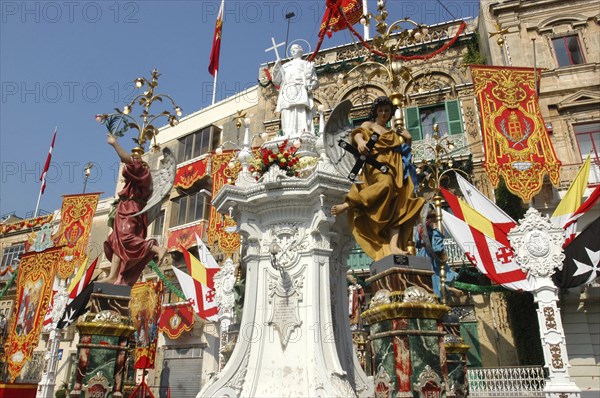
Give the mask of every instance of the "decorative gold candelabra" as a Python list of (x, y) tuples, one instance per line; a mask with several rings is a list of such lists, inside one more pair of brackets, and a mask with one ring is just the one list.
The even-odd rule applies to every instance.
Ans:
[[(444, 199), (440, 192), (442, 181), (448, 177), (448, 173), (453, 172), (459, 172), (468, 177), (467, 173), (460, 169), (454, 167), (454, 160), (450, 157), (455, 146), (448, 136), (440, 136), (438, 124), (434, 124), (433, 128), (434, 132), (433, 137), (434, 142), (426, 144), (426, 148), (433, 154), (434, 158), (428, 161), (424, 159), (417, 167), (417, 174), (425, 173), (427, 181), (419, 183), (418, 190), (422, 191), (428, 188), (433, 191), (433, 195), (431, 199), (435, 208), (436, 218), (435, 226), (439, 231), (443, 232), (442, 223), (442, 208), (444, 203)], [(446, 291), (445, 287), (446, 277), (446, 259), (440, 259), (440, 268), (441, 300), (442, 304), (446, 304)]]
[[(235, 116), (236, 124), (238, 131), (238, 144), (231, 141), (226, 141), (220, 144), (215, 150), (215, 155), (222, 155), (226, 147), (229, 146), (234, 149), (235, 153), (227, 165), (230, 170), (236, 170), (239, 161), (241, 164), (243, 172), (247, 172), (252, 155), (252, 144), (257, 137), (265, 143), (268, 139), (268, 135), (265, 131), (261, 134), (256, 134), (251, 136), (250, 131), (251, 120), (244, 111), (237, 111), (237, 116)], [(244, 135), (242, 147), (239, 146), (239, 129), (244, 125)], [(227, 183), (233, 183), (233, 178), (228, 178)]]
[[(100, 123), (108, 125), (110, 132), (116, 135), (122, 136), (124, 131), (131, 128), (137, 130), (138, 136), (132, 140), (139, 146), (132, 149), (132, 153), (139, 156), (143, 155), (145, 151), (144, 147), (147, 141), (152, 140), (153, 144), (151, 149), (158, 149), (159, 147), (156, 140), (159, 130), (154, 124), (156, 120), (163, 117), (167, 119), (170, 126), (176, 126), (179, 122), (179, 118), (182, 114), (182, 110), (169, 95), (155, 93), (158, 83), (158, 78), (160, 75), (157, 69), (153, 69), (150, 80), (140, 77), (134, 80), (135, 86), (138, 90), (145, 86), (148, 89), (141, 94), (134, 97), (132, 101), (124, 106), (122, 110), (115, 108), (116, 113), (108, 114), (100, 114), (96, 115), (96, 120)], [(150, 112), (151, 105), (156, 101), (163, 103), (164, 99), (169, 100), (173, 107), (173, 115), (168, 109), (156, 114)], [(143, 109), (140, 115), (141, 124), (137, 119), (130, 115), (136, 102)], [(111, 128), (115, 121), (119, 123), (115, 128)], [(120, 131), (119, 129), (122, 122), (126, 123)]]
[[(362, 17), (360, 22), (364, 25), (368, 25), (371, 18), (376, 19), (376, 29), (377, 33), (372, 42), (372, 47), (371, 51), (373, 55), (378, 55), (385, 58), (384, 63), (373, 60), (363, 62), (352, 69), (344, 75), (340, 75), (340, 79), (345, 79), (349, 74), (359, 68), (370, 66), (375, 67), (374, 71), (367, 75), (367, 79), (370, 80), (375, 76), (379, 76), (383, 71), (387, 76), (388, 80), (392, 88), (392, 93), (390, 97), (394, 106), (398, 107), (402, 105), (404, 99), (401, 93), (402, 89), (401, 85), (403, 80), (407, 82), (412, 78), (411, 69), (406, 66), (395, 56), (399, 51), (400, 47), (420, 42), (425, 38), (428, 33), (428, 26), (420, 24), (408, 18), (397, 20), (388, 26), (387, 20), (388, 14), (384, 0), (378, 0), (377, 4), (378, 14), (374, 16), (369, 13)], [(407, 29), (400, 26), (404, 24), (410, 24), (413, 28)]]

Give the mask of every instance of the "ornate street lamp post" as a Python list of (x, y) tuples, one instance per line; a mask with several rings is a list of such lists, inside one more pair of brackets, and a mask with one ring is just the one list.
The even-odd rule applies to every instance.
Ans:
[[(179, 122), (179, 118), (182, 114), (182, 110), (168, 94), (154, 93), (158, 85), (158, 78), (160, 75), (157, 69), (153, 69), (150, 80), (140, 77), (134, 80), (135, 85), (137, 89), (146, 88), (146, 91), (134, 97), (132, 101), (124, 106), (122, 110), (115, 108), (116, 113), (108, 114), (100, 114), (96, 115), (96, 120), (100, 123), (106, 124), (112, 134), (119, 136), (123, 136), (123, 132), (129, 129), (133, 129), (137, 130), (137, 137), (133, 139), (138, 146), (132, 149), (132, 153), (141, 157), (145, 152), (144, 148), (147, 141), (153, 141), (152, 149), (158, 149), (156, 138), (159, 132), (158, 128), (155, 126), (155, 122), (162, 118), (166, 118), (170, 126), (175, 127)], [(151, 113), (150, 108), (156, 101), (163, 103), (165, 99), (172, 103), (174, 115), (168, 109), (156, 114)], [(136, 103), (143, 108), (139, 120), (130, 115)], [(122, 122), (126, 122), (123, 128), (119, 129)], [(114, 129), (113, 126), (117, 120), (119, 124)]]

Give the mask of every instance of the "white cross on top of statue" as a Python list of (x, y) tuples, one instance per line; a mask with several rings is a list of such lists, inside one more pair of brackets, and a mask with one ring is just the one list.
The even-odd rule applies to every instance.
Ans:
[(273, 37), (271, 38), (273, 46), (266, 49), (265, 48), (265, 52), (274, 51), (276, 56), (276, 61), (280, 61), (280, 57), (278, 52), (278, 48), (285, 45), (285, 42), (282, 42), (278, 44), (277, 45), (275, 40)]

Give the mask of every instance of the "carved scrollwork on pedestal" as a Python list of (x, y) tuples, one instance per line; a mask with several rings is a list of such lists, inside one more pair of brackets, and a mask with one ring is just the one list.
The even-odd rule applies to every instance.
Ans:
[(554, 226), (547, 217), (543, 218), (539, 212), (534, 208), (530, 208), (527, 212), (524, 220), (508, 234), (509, 239), (515, 251), (515, 258), (520, 267), (525, 271), (529, 271), (533, 277), (549, 277), (553, 274), (555, 269), (561, 269), (565, 256), (562, 249), (562, 245), (564, 241), (564, 229)]
[(221, 313), (226, 313), (233, 310), (235, 302), (234, 291), (235, 279), (235, 266), (232, 259), (227, 259), (219, 271), (214, 278), (216, 295), (215, 298)]
[(557, 324), (555, 316), (555, 311), (553, 307), (543, 307), (543, 312), (545, 319), (546, 328), (549, 329), (555, 329), (557, 328)]
[(110, 323), (117, 324), (121, 322), (121, 316), (118, 312), (111, 310), (104, 310), (96, 314), (92, 320), (92, 322), (103, 323)]
[(269, 280), (268, 284), (269, 290), (269, 301), (271, 312), (268, 322), (268, 324), (273, 326), (279, 335), (282, 348), (284, 351), (294, 330), (302, 325), (302, 321), (299, 314), (299, 302), (303, 300), (304, 272), (306, 267), (305, 265), (296, 278), (292, 277), (288, 272), (283, 271), (276, 277), (269, 275)]
[(564, 367), (564, 362), (562, 358), (562, 352), (560, 344), (550, 344), (549, 347), (551, 358), (551, 363), (553, 368), (556, 369), (563, 369)]
[(299, 261), (301, 251), (309, 250), (310, 242), (305, 229), (301, 227), (299, 223), (280, 223), (272, 226), (271, 231), (272, 240), (263, 240), (263, 252), (270, 252), (270, 247), (273, 242), (277, 243), (280, 249), (276, 256), (278, 266), (284, 269), (289, 269)]
[(418, 286), (409, 286), (404, 292), (404, 297), (402, 301), (412, 303), (429, 303), (436, 304), (437, 300), (423, 288)]
[(346, 375), (342, 375), (336, 372), (331, 372), (330, 379), (332, 384), (338, 392), (342, 393), (339, 395), (347, 398), (356, 397), (356, 394), (347, 379)]

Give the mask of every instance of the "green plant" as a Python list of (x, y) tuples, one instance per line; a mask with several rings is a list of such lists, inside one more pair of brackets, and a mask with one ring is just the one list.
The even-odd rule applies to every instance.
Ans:
[(467, 46), (467, 53), (463, 58), (463, 63), (467, 65), (469, 64), (482, 65), (486, 65), (486, 58), (481, 52), (479, 46), (479, 34), (478, 32)]
[(522, 206), (522, 202), (520, 198), (509, 191), (502, 177), (500, 177), (500, 181), (495, 191), (496, 204), (510, 216), (516, 221), (524, 217), (526, 210)]
[(55, 393), (55, 398), (66, 398), (67, 396), (68, 383), (64, 382), (60, 385), (60, 387)]

